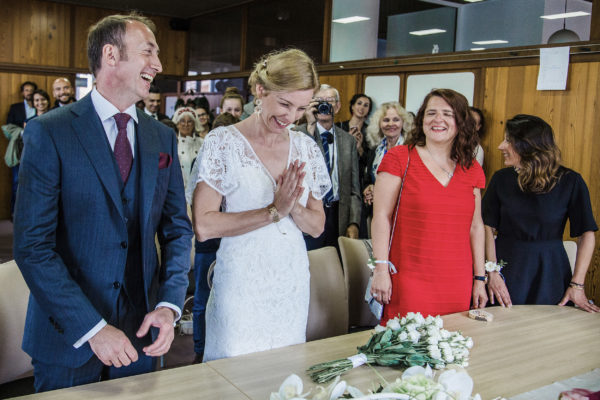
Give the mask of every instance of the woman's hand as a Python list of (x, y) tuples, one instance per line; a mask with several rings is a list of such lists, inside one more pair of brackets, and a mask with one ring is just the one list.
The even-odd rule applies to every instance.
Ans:
[(354, 137), (356, 141), (357, 151), (359, 155), (361, 157), (364, 151), (364, 150), (362, 146), (363, 138), (362, 132), (359, 130), (357, 126), (352, 126), (354, 127), (350, 127), (350, 129), (349, 133)]
[(374, 185), (372, 184), (370, 185), (368, 185), (363, 192), (363, 199), (364, 203), (368, 205), (372, 205), (373, 203), (373, 199)]
[(279, 214), (279, 218), (285, 218), (295, 206), (304, 190), (302, 184), (305, 174), (306, 173), (302, 171), (306, 163), (296, 160), (280, 175), (277, 181), (277, 188), (275, 193), (273, 202)]
[(563, 307), (568, 301), (572, 301), (575, 305), (585, 311), (593, 313), (600, 312), (600, 308), (594, 304), (589, 302), (588, 298), (587, 298), (583, 289), (577, 289), (569, 287), (566, 291), (562, 299), (558, 305)]
[(371, 293), (376, 300), (380, 303), (385, 304), (389, 304), (391, 297), (392, 289), (391, 278), (389, 273), (387, 269), (389, 265), (385, 264), (384, 266), (377, 266), (373, 273), (373, 277), (371, 285)]
[(508, 291), (506, 285), (504, 281), (498, 272), (488, 272), (488, 289), (490, 304), (495, 304), (496, 299), (502, 307), (512, 307), (512, 302)]
[(472, 295), (472, 303), (474, 308), (485, 308), (488, 298), (485, 288), (485, 282), (478, 280), (474, 280), (473, 284)]

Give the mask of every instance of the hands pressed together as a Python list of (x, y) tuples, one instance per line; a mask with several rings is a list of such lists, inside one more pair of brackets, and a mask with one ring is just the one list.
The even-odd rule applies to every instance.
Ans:
[(305, 174), (304, 170), (305, 163), (297, 160), (287, 167), (277, 180), (277, 188), (274, 195), (274, 199), (273, 203), (278, 212), (280, 218), (284, 218), (290, 214), (297, 204), (304, 191), (304, 187), (302, 185)]
[[(138, 360), (138, 355), (136, 350), (124, 332), (115, 327), (110, 325), (106, 325), (95, 335), (88, 341), (94, 353), (104, 365), (118, 367), (127, 366)], [(159, 328), (159, 334), (156, 340), (150, 345), (143, 348), (144, 353), (148, 356), (153, 357), (157, 357), (167, 353), (174, 338), (174, 311), (165, 307), (160, 307), (146, 315), (136, 335), (140, 338), (146, 335), (151, 327)]]

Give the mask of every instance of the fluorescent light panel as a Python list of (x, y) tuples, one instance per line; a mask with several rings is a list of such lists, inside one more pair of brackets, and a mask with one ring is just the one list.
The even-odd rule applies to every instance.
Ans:
[(477, 47), (475, 48), (470, 48), (471, 51), (481, 51), (486, 49), (483, 47)]
[(471, 43), (479, 45), (500, 44), (504, 44), (509, 42), (505, 40), (488, 40), (486, 41), (475, 41)]
[(540, 16), (540, 18), (552, 20), (555, 19), (561, 19), (575, 17), (591, 15), (589, 13), (581, 11), (576, 11), (574, 12), (563, 13), (548, 15)]
[(353, 16), (351, 17), (350, 17), (334, 19), (333, 22), (345, 24), (350, 23), (358, 22), (368, 20), (371, 18), (360, 16)]
[(485, 0), (463, 0), (466, 2), (473, 3), (483, 1)]
[(409, 32), (409, 34), (414, 35), (421, 36), (425, 35), (429, 35), (441, 33), (445, 33), (447, 31), (445, 30), (435, 28), (433, 29), (422, 30)]

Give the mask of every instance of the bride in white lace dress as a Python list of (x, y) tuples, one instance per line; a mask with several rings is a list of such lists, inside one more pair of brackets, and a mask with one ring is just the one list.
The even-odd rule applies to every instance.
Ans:
[(310, 57), (298, 50), (288, 50), (267, 56), (257, 64), (249, 82), (257, 99), (257, 111), (249, 118), (233, 126), (218, 128), (207, 135), (198, 158), (199, 168), (193, 206), (196, 234), (200, 240), (223, 236), (218, 252), (211, 294), (207, 305), (205, 361), (254, 352), (304, 342), (310, 294), (308, 260), (302, 231), (316, 237), (322, 232), (325, 220), (321, 199), (328, 191), (331, 184), (322, 154), (314, 141), (303, 133), (288, 130), (287, 126), (304, 113), (319, 82)]

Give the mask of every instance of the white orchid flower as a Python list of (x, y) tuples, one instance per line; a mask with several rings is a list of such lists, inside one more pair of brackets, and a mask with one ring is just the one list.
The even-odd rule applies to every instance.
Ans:
[(443, 372), (438, 378), (438, 383), (442, 385), (447, 393), (453, 398), (459, 400), (469, 400), (473, 389), (473, 380), (466, 372), (450, 369)]
[(294, 374), (292, 374), (286, 378), (280, 387), (278, 392), (279, 400), (289, 400), (303, 396), (302, 395), (303, 383), (300, 377)]

